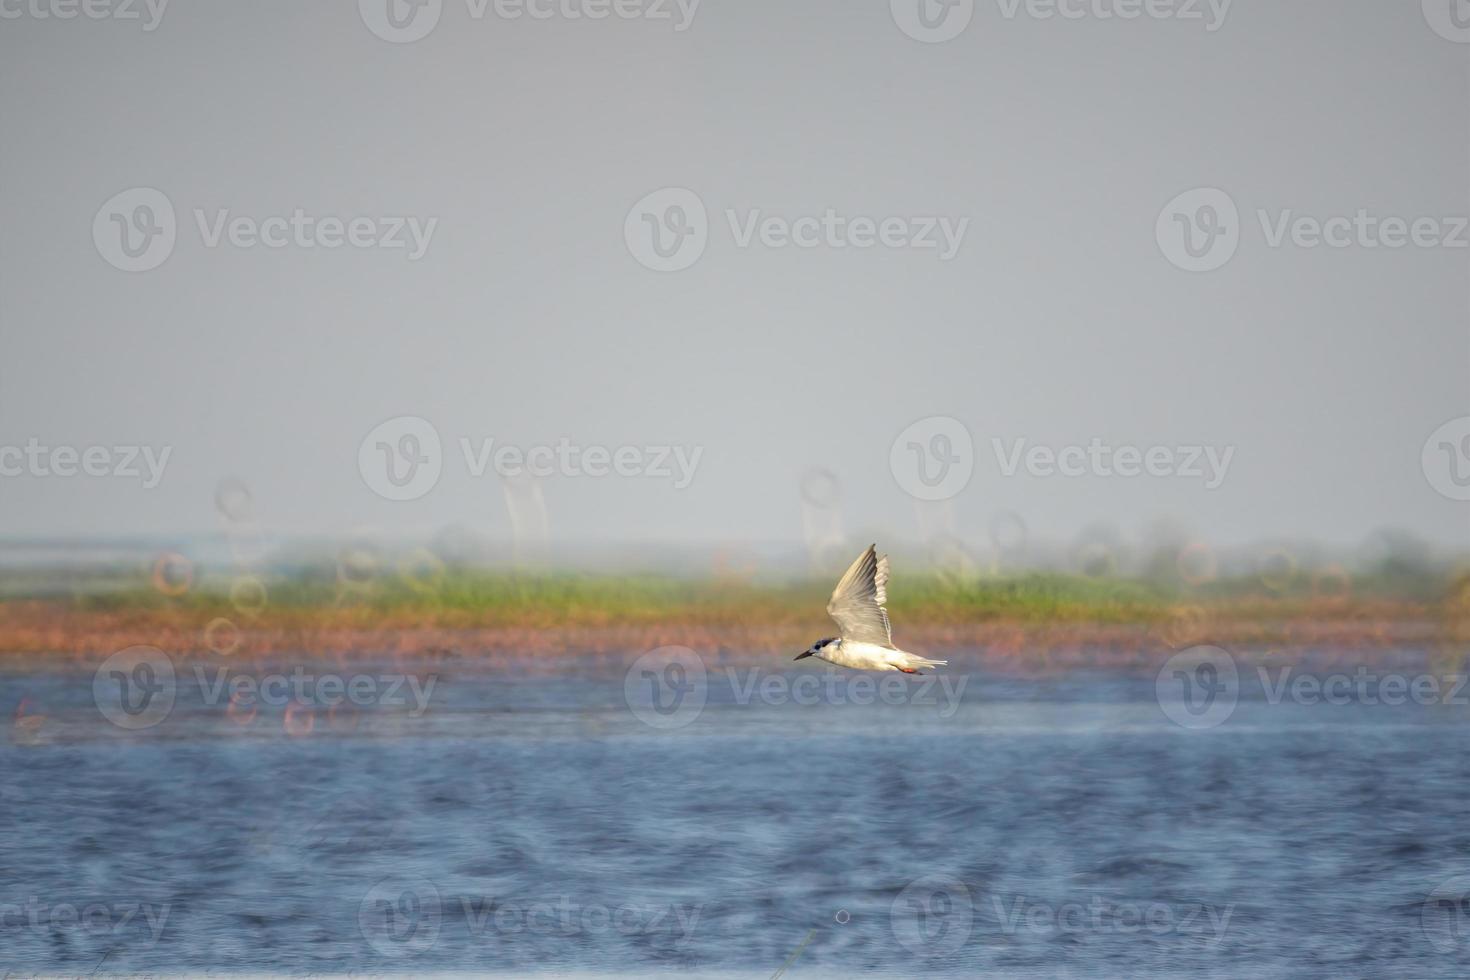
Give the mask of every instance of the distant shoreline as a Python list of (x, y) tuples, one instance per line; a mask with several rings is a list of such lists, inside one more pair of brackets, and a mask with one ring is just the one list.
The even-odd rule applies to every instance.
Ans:
[[(209, 603), (158, 608), (106, 609), (46, 600), (0, 602), (0, 667), (15, 669), (67, 662), (92, 663), (130, 645), (149, 645), (184, 659), (274, 662), (299, 660), (453, 662), (467, 665), (512, 665), (538, 673), (620, 664), (659, 646), (685, 646), (718, 663), (754, 663), (798, 650), (832, 629), (817, 609), (805, 617), (779, 616), (763, 623), (760, 609), (722, 610), (667, 608), (664, 615), (570, 616), (560, 623), (529, 608), (480, 614), (418, 608), (267, 609), (249, 616)], [(1373, 662), (1409, 649), (1460, 657), (1470, 648), (1470, 620), (1456, 607), (1410, 602), (1333, 600), (1298, 603), (1179, 603), (1138, 622), (1045, 617), (964, 618), (952, 610), (927, 617), (917, 609), (895, 617), (895, 639), (905, 648), (1024, 672), (1060, 668), (1142, 668), (1186, 647), (1208, 643), (1234, 650), (1265, 650), (1295, 659), (1351, 652)]]
[[(384, 660), (500, 665), (550, 673), (623, 662), (662, 645), (686, 646), (714, 662), (757, 663), (800, 651), (836, 629), (824, 613), (831, 582), (808, 579), (775, 584), (735, 575), (694, 579), (651, 575), (492, 572), (434, 562), (395, 565), (360, 563), (291, 574), (264, 570), (211, 573), (166, 560), (151, 569), (44, 580), (65, 593), (34, 591), (43, 580), (18, 572), (0, 581), (0, 666), (14, 669), (31, 663), (92, 662), (133, 645), (155, 646), (174, 657), (255, 661)], [(1325, 650), (1361, 652), (1375, 661), (1405, 648), (1436, 651), (1436, 657), (1463, 656), (1470, 643), (1470, 573), (1354, 575), (1339, 569), (1196, 582), (1048, 573), (966, 577), (923, 572), (908, 576), (891, 591), (888, 605), (898, 645), (917, 653), (974, 661), (1017, 670), (1148, 665), (1190, 646), (1212, 644), (1235, 650), (1265, 650), (1297, 658)]]

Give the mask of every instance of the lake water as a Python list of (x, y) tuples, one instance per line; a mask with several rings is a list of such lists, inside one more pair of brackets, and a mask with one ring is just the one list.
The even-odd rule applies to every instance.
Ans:
[(1083, 674), (1037, 679), (954, 672), (949, 687), (886, 695), (792, 664), (788, 674), (711, 673), (700, 681), (698, 710), (638, 697), (641, 676), (584, 669), (574, 676), (525, 678), (449, 665), (388, 696), (392, 666), (338, 672), (372, 677), (371, 703), (327, 710), (308, 677), (305, 706), (275, 703), (264, 689), (231, 705), (212, 666), (200, 677), (181, 667), (168, 717), (135, 731), (110, 723), (99, 710), (91, 672), (0, 674), (5, 705), (17, 710), (0, 752), (0, 968), (26, 973), (251, 971), (732, 976), (814, 976), (1173, 977), (1464, 977), (1470, 974), (1470, 712), (1456, 705), (1271, 703), (1261, 690), (1244, 690), (1228, 719), (1213, 728), (1184, 729), (1159, 708), (1153, 675)]

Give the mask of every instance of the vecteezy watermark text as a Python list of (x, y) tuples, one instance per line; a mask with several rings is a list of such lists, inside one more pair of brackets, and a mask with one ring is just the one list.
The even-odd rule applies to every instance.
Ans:
[[(902, 216), (848, 215), (829, 207), (820, 212), (793, 216), (773, 214), (761, 208), (725, 209), (724, 215), (733, 245), (744, 250), (757, 245), (770, 249), (873, 249), (927, 251), (935, 253), (940, 261), (951, 261), (961, 249), (971, 219), (936, 215)], [(689, 268), (702, 257), (711, 234), (710, 222), (703, 198), (686, 188), (668, 187), (650, 193), (635, 203), (625, 218), (624, 239), (629, 252), (641, 264), (656, 271), (671, 272)]]
[[(1012, 478), (1023, 472), (1033, 477), (1158, 478), (1199, 480), (1211, 491), (1224, 484), (1236, 447), (1189, 444), (1138, 446), (1130, 444), (1112, 445), (1095, 436), (1089, 442), (1054, 446), (1035, 444), (1024, 438), (1006, 439), (994, 437), (990, 442), (1001, 477)], [(974, 473), (975, 447), (969, 430), (960, 420), (946, 416), (933, 416), (914, 422), (901, 431), (890, 447), (890, 468), (898, 485), (916, 499), (935, 501), (952, 498), (964, 490)]]
[[(492, 936), (535, 934), (567, 937), (616, 932), (624, 936), (643, 935), (671, 946), (682, 946), (691, 938), (703, 911), (703, 905), (621, 903), (616, 905), (579, 902), (564, 894), (553, 900), (513, 900), (484, 896), (459, 895), (456, 909), (471, 938), (480, 941)], [(359, 905), (358, 920), (360, 933), (377, 952), (390, 956), (414, 955), (431, 948), (437, 940), (447, 906), (437, 886), (426, 879), (385, 879), (371, 888)]]
[(1012, 935), (1024, 931), (1048, 934), (1106, 933), (1202, 936), (1210, 943), (1219, 943), (1223, 938), (1234, 910), (1234, 903), (1228, 904), (1222, 908), (1203, 904), (1178, 905), (1162, 902), (1112, 902), (1094, 894), (1085, 902), (1064, 902), (1056, 904), (1021, 896), (991, 895), (991, 904), (1005, 934)]
[(1220, 447), (1200, 445), (1156, 445), (1144, 448), (1131, 445), (1111, 446), (1094, 436), (1086, 445), (1076, 444), (1059, 447), (1031, 445), (1023, 438), (1014, 439), (1009, 446), (1000, 438), (992, 438), (992, 446), (1001, 474), (1007, 478), (1015, 476), (1023, 468), (1033, 477), (1110, 477), (1133, 478), (1141, 476), (1203, 480), (1205, 489), (1217, 489), (1224, 481), (1235, 452), (1235, 446)]
[[(1094, 21), (1173, 20), (1188, 23), (1202, 23), (1206, 32), (1213, 33), (1223, 26), (1234, 0), (995, 0), (995, 5), (1004, 20), (1013, 21), (1021, 17), (1038, 21)], [(977, 0), (890, 0), (890, 10), (895, 23), (903, 33), (916, 40), (927, 43), (940, 43), (953, 39), (965, 31), (974, 15)]]
[(288, 214), (260, 217), (233, 214), (228, 208), (216, 209), (211, 213), (197, 207), (192, 214), (205, 247), (216, 248), (223, 242), (244, 250), (260, 246), (273, 249), (289, 247), (334, 249), (345, 246), (355, 248), (407, 249), (407, 260), (416, 261), (425, 254), (438, 223), (437, 216), (422, 220), (416, 216), (358, 216), (347, 218), (313, 215), (298, 207)]
[(460, 896), (460, 905), (471, 935), (528, 933), (563, 936), (573, 936), (612, 931), (625, 935), (648, 934), (670, 931), (677, 932), (676, 943), (682, 943), (692, 937), (703, 909), (703, 905), (644, 905), (623, 903), (613, 906), (575, 902), (563, 894), (556, 902), (546, 901), (523, 902), (498, 900), (482, 896), (474, 897)]
[(0, 445), (0, 477), (68, 478), (78, 476), (141, 479), (144, 489), (153, 489), (162, 481), (172, 450), (171, 445), (158, 448), (144, 445), (92, 446), (80, 447), (65, 445), (52, 446), (43, 444), (34, 436), (23, 445)]
[(358, 706), (407, 707), (409, 717), (419, 718), (427, 711), (438, 677), (431, 674), (424, 677), (409, 673), (359, 674), (316, 673), (298, 665), (288, 673), (273, 672), (261, 675), (233, 673), (222, 667), (211, 670), (195, 664), (193, 674), (205, 705), (215, 707), (220, 705), (286, 707), (294, 704), (329, 708), (344, 704)]
[[(1004, 934), (1011, 936), (1026, 932), (1044, 935), (1098, 933), (1173, 935), (1199, 938), (1216, 945), (1223, 939), (1234, 911), (1234, 903), (1220, 907), (1203, 903), (1145, 902), (1114, 902), (1095, 894), (1083, 900), (1054, 902), (1023, 895), (990, 894), (988, 904)], [(911, 952), (920, 956), (950, 955), (962, 948), (969, 940), (977, 910), (969, 887), (957, 878), (935, 874), (911, 881), (899, 894), (890, 908), (890, 924), (896, 940)]]
[(63, 936), (70, 930), (78, 929), (93, 936), (118, 935), (146, 924), (151, 943), (158, 943), (171, 910), (171, 903), (166, 902), (156, 906), (148, 902), (90, 903), (80, 906), (73, 903), (50, 904), (33, 895), (24, 904), (0, 902), (0, 930), (29, 928)]
[[(253, 673), (194, 665), (192, 671), (198, 702), (210, 708), (225, 707), (234, 718), (253, 718), (258, 707), (313, 710), (340, 706), (406, 708), (409, 717), (420, 718), (428, 709), (438, 676), (407, 673), (320, 673), (299, 665), (286, 672)], [(99, 666), (93, 677), (93, 700), (102, 716), (121, 729), (136, 731), (154, 727), (169, 717), (179, 696), (180, 684), (172, 658), (156, 647), (139, 645), (114, 653)]]
[[(1470, 249), (1470, 216), (1457, 214), (1406, 216), (1382, 215), (1361, 206), (1350, 213), (1318, 215), (1302, 214), (1291, 208), (1257, 209), (1255, 215), (1264, 244), (1270, 249), (1354, 249), (1394, 251), (1404, 249)], [(1156, 221), (1155, 232), (1159, 249), (1172, 264), (1187, 271), (1206, 272), (1219, 269), (1232, 259), (1243, 242), (1244, 228), (1240, 210), (1232, 196), (1219, 188), (1202, 187), (1181, 193), (1164, 206)]]
[(1272, 671), (1262, 665), (1255, 668), (1268, 704), (1277, 705), (1284, 701), (1304, 705), (1324, 704), (1338, 706), (1358, 704), (1396, 706), (1411, 704), (1423, 706), (1440, 705), (1470, 707), (1469, 675), (1455, 673), (1410, 675), (1395, 673), (1379, 673), (1361, 665), (1351, 674), (1337, 672), (1324, 676), (1298, 671), (1289, 665)]
[(1014, 20), (1021, 15), (1037, 20), (1059, 19), (1073, 21), (1092, 19), (1101, 21), (1146, 19), (1202, 22), (1206, 32), (1213, 33), (1223, 26), (1234, 0), (995, 0), (1005, 20)]
[[(1452, 672), (1411, 674), (1377, 670), (1361, 664), (1351, 672), (1336, 671), (1323, 675), (1292, 665), (1273, 667), (1258, 664), (1246, 677), (1256, 682), (1261, 699), (1268, 705), (1398, 707), (1408, 705), (1470, 707), (1470, 675)], [(1211, 729), (1230, 719), (1241, 697), (1242, 674), (1233, 655), (1221, 647), (1203, 644), (1176, 653), (1167, 660), (1156, 676), (1156, 699), (1165, 716), (1184, 729)]]
[[(498, 19), (508, 21), (600, 21), (612, 18), (628, 21), (672, 22), (674, 32), (683, 33), (691, 25), (702, 0), (465, 0), (465, 11), (470, 19), (478, 22), (493, 14)], [(359, 0), (359, 12), (365, 26), (377, 37), (393, 43), (412, 43), (429, 35), (441, 20), (445, 0)]]
[(31, 19), (38, 20), (72, 20), (80, 17), (90, 20), (142, 21), (143, 32), (152, 32), (160, 25), (170, 0), (0, 0), (0, 19), (7, 20)]
[(820, 674), (801, 674), (794, 677), (755, 669), (740, 670), (726, 666), (723, 671), (735, 704), (748, 705), (754, 701), (775, 706), (790, 704), (802, 706), (854, 704), (861, 706), (879, 703), (894, 705), (910, 704), (937, 708), (938, 717), (947, 719), (957, 713), (969, 676), (933, 673), (912, 677), (891, 673), (877, 675), (829, 668)]
[(950, 719), (958, 711), (969, 676), (937, 672), (914, 676), (896, 673), (877, 674), (833, 668), (817, 673), (781, 674), (756, 668), (741, 670), (727, 666), (719, 673), (710, 672), (700, 654), (685, 646), (667, 646), (645, 653), (630, 666), (624, 677), (625, 701), (636, 718), (653, 728), (664, 730), (686, 727), (698, 718), (713, 695), (719, 703), (747, 706), (756, 703), (771, 706), (911, 705), (934, 710), (939, 718)]
[[(498, 442), (493, 438), (471, 439), (463, 436), (457, 441), (467, 474), (480, 479), (492, 470), (501, 478), (632, 478), (668, 480), (676, 491), (691, 486), (703, 456), (703, 447), (668, 444), (651, 444), (615, 446), (581, 445), (563, 437), (555, 443), (524, 446)], [(398, 501), (419, 499), (435, 487), (442, 473), (444, 453), (438, 430), (427, 420), (412, 416), (401, 416), (384, 422), (372, 429), (358, 447), (359, 472), (365, 484), (382, 498)]]
[[(359, 215), (345, 216), (317, 214), (299, 206), (283, 213), (260, 216), (236, 213), (232, 208), (192, 208), (193, 223), (203, 247), (213, 249), (225, 246), (240, 249), (339, 249), (403, 251), (410, 262), (425, 256), (440, 219), (410, 215)], [(123, 271), (140, 272), (160, 267), (173, 253), (179, 234), (178, 222), (171, 198), (155, 188), (135, 187), (117, 193), (99, 208), (93, 221), (93, 240), (98, 253), (110, 264)]]
[(1283, 209), (1273, 214), (1265, 209), (1258, 209), (1257, 216), (1266, 244), (1272, 248), (1282, 248), (1288, 241), (1298, 248), (1315, 248), (1321, 246), (1339, 249), (1354, 247), (1366, 249), (1435, 248), (1470, 249), (1470, 218), (1460, 215), (1405, 217), (1375, 215), (1366, 208), (1360, 208), (1352, 215), (1336, 215), (1323, 218), (1299, 214), (1291, 209)]
[(828, 207), (821, 214), (792, 217), (766, 214), (760, 209), (748, 209), (743, 215), (734, 208), (723, 212), (737, 247), (748, 248), (755, 241), (767, 248), (778, 249), (788, 247), (811, 249), (825, 246), (831, 249), (880, 247), (890, 249), (936, 250), (939, 261), (949, 261), (957, 255), (970, 222), (968, 217), (953, 219), (946, 216), (883, 217), (845, 216)]
[(665, 446), (622, 446), (611, 448), (600, 446), (579, 446), (564, 437), (554, 445), (537, 445), (524, 448), (506, 443), (496, 447), (494, 438), (482, 439), (477, 447), (468, 438), (460, 438), (460, 446), (467, 470), (472, 476), (481, 477), (491, 465), (499, 476), (513, 478), (527, 474), (537, 477), (563, 476), (600, 478), (612, 475), (629, 478), (646, 477), (672, 480), (674, 489), (685, 489), (691, 484), (703, 454), (703, 447)]

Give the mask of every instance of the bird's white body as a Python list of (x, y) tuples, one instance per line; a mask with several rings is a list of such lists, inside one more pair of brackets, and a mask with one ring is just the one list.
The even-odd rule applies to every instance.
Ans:
[(892, 630), (885, 603), (889, 569), (887, 556), (878, 557), (875, 545), (870, 545), (853, 563), (839, 581), (828, 603), (827, 611), (839, 627), (840, 635), (819, 640), (794, 659), (799, 660), (813, 656), (838, 666), (862, 670), (897, 671), (912, 674), (920, 673), (920, 669), (946, 665), (946, 661), (929, 659), (896, 648), (892, 641)]
[(823, 647), (813, 656), (836, 665), (861, 670), (877, 670), (913, 672), (919, 669), (937, 666), (943, 663), (900, 650), (871, 643), (846, 639), (840, 639)]

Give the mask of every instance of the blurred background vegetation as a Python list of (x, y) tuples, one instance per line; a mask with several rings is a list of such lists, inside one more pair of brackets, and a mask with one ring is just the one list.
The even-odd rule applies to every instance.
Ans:
[[(546, 548), (536, 554), (448, 533), (422, 543), (361, 538), (332, 541), (294, 541), (221, 537), (174, 542), (124, 541), (83, 548), (31, 541), (0, 547), (0, 604), (37, 604), (77, 613), (180, 611), (250, 620), (312, 616), (333, 610), (409, 623), (542, 626), (756, 619), (771, 623), (803, 622), (819, 617), (834, 580), (867, 540), (827, 541), (819, 548), (725, 548), (556, 553)], [(1269, 543), (1217, 552), (1196, 540), (1180, 539), (1131, 544), (1120, 536), (1095, 530), (1065, 545), (986, 549), (956, 540), (893, 549), (889, 609), (902, 623), (1014, 621), (1156, 623), (1184, 604), (1210, 608), (1217, 615), (1257, 616), (1302, 610), (1324, 615), (1369, 606), (1386, 615), (1417, 615), (1465, 602), (1470, 593), (1470, 561), (1399, 532), (1380, 531), (1355, 548), (1334, 550), (1305, 543)]]

